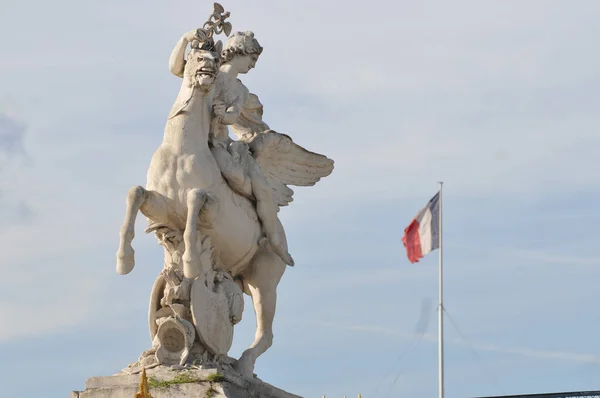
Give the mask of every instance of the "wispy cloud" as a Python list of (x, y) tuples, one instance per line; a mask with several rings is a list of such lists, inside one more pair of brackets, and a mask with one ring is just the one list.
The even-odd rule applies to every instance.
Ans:
[(556, 254), (547, 251), (529, 250), (513, 250), (506, 254), (511, 256), (527, 260), (531, 260), (538, 264), (541, 263), (579, 265), (600, 265), (600, 257), (596, 256), (575, 256)]
[[(575, 362), (600, 364), (600, 356), (593, 355), (560, 351), (553, 351), (537, 350), (519, 347), (505, 347), (482, 342), (469, 342), (453, 338), (446, 338), (443, 343), (457, 345), (470, 346), (477, 350), (502, 353), (534, 358), (537, 359), (548, 359)], [(312, 321), (316, 325), (353, 332), (359, 332), (380, 335), (388, 335), (407, 340), (414, 338), (416, 336), (407, 333), (375, 325), (352, 325), (336, 323), (324, 321)], [(422, 338), (426, 341), (433, 343), (437, 343), (437, 334), (425, 333)]]
[(10, 226), (20, 225), (32, 220), (34, 212), (28, 200), (14, 192), (13, 187), (18, 184), (19, 175), (19, 171), (24, 164), (23, 161), (28, 161), (28, 156), (24, 146), (24, 142), (27, 131), (26, 125), (20, 122), (15, 118), (10, 116), (5, 112), (0, 111), (0, 225), (0, 229), (4, 229)]
[(2, 195), (0, 195), (0, 229), (4, 229), (9, 227), (26, 223), (32, 220), (34, 215), (34, 212), (30, 205), (23, 199), (13, 202), (3, 200)]
[(26, 131), (25, 126), (2, 112), (0, 112), (0, 150), (10, 155), (19, 154), (23, 154), (24, 151), (23, 142)]

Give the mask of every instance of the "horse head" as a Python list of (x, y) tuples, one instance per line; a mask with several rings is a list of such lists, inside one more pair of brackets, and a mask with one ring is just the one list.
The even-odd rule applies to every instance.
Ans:
[(199, 89), (202, 93), (208, 93), (214, 86), (221, 62), (220, 57), (220, 53), (222, 49), (222, 42), (219, 41), (215, 44), (208, 42), (202, 43), (196, 40), (191, 43), (191, 48), (187, 56), (184, 69), (183, 84), (191, 88)]

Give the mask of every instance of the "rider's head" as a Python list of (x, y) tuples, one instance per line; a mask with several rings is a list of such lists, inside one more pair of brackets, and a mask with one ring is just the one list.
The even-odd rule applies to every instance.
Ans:
[(246, 73), (255, 66), (255, 64), (263, 50), (263, 49), (254, 37), (254, 33), (250, 31), (245, 32), (237, 32), (230, 37), (224, 49), (221, 53), (221, 58), (223, 66), (227, 64), (237, 69), (238, 73)]

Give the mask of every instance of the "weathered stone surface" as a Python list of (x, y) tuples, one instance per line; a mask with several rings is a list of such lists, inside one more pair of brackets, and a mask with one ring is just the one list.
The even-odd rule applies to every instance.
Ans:
[[(312, 186), (332, 173), (335, 163), (326, 156), (308, 150), (299, 145), (288, 135), (273, 131), (263, 119), (263, 106), (257, 95), (251, 92), (239, 78), (255, 67), (263, 50), (252, 31), (232, 31), (232, 24), (226, 20), (231, 16), (220, 4), (214, 3), (213, 13), (202, 27), (183, 34), (176, 44), (169, 59), (169, 70), (180, 79), (180, 88), (165, 124), (163, 140), (153, 155), (148, 168), (146, 185), (131, 187), (126, 200), (126, 210), (117, 253), (117, 273), (125, 275), (134, 269), (135, 257), (132, 245), (137, 214), (142, 213), (150, 224), (145, 232), (154, 232), (164, 249), (164, 266), (154, 285), (150, 298), (149, 321), (152, 346), (141, 355), (138, 361), (129, 366), (132, 371), (159, 365), (188, 365), (218, 362), (227, 355), (233, 341), (234, 327), (242, 318), (244, 292), (252, 297), (257, 327), (254, 341), (235, 363), (236, 370), (251, 380), (257, 358), (273, 345), (273, 322), (276, 306), (278, 285), (288, 265), (295, 265), (288, 249), (285, 231), (278, 217), (279, 209), (292, 203), (294, 192), (291, 186)], [(226, 44), (214, 38), (222, 32), (228, 38)]]
[[(177, 376), (186, 378), (188, 382), (174, 383), (165, 387), (151, 387), (150, 392), (154, 398), (208, 397), (217, 398), (302, 398), (277, 388), (256, 378), (248, 379), (232, 372), (217, 373), (216, 369), (205, 370), (199, 369), (175, 371), (163, 366), (148, 370), (147, 374), (150, 380), (165, 381), (173, 381)], [(140, 375), (116, 375), (103, 377), (91, 377), (86, 380), (84, 391), (75, 391), (71, 392), (71, 398), (132, 398), (139, 389)], [(222, 374), (223, 381), (208, 381), (216, 374)], [(198, 380), (193, 382), (188, 381), (192, 379)]]

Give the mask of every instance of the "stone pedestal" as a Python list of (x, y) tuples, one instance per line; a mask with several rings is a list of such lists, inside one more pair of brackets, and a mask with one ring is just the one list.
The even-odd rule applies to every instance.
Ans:
[[(225, 371), (196, 369), (177, 371), (167, 367), (160, 366), (147, 371), (149, 391), (153, 398), (177, 398), (190, 397), (213, 398), (303, 398), (277, 388), (256, 378), (250, 380), (232, 372)], [(118, 375), (102, 377), (91, 377), (86, 380), (84, 391), (75, 391), (71, 392), (71, 398), (133, 398), (139, 390), (141, 375)]]

